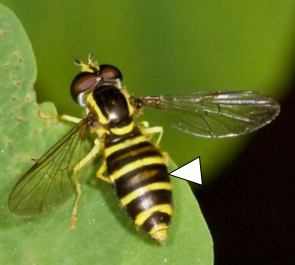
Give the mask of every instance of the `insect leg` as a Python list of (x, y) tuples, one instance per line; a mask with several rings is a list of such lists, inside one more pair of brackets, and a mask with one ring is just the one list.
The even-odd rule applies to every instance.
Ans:
[(53, 118), (69, 121), (74, 123), (78, 123), (82, 120), (80, 118), (72, 117), (74, 116), (64, 115), (47, 115), (43, 114), (40, 110), (39, 115), (40, 117), (46, 119), (55, 119)]
[(77, 195), (77, 197), (74, 206), (72, 215), (71, 228), (71, 229), (75, 229), (76, 228), (77, 216), (77, 209), (79, 201), (82, 195), (82, 191), (80, 183), (79, 184), (77, 173), (87, 164), (95, 157), (99, 154), (101, 147), (101, 142), (98, 138), (95, 140), (95, 144), (92, 150), (75, 166), (73, 170), (73, 174), (72, 179), (76, 187)]
[[(151, 139), (153, 135), (159, 133), (158, 139), (157, 139), (155, 144), (158, 149), (160, 142), (162, 138), (163, 132), (163, 127), (158, 126), (149, 128), (149, 124), (147, 121), (143, 121), (139, 123), (138, 124), (143, 134), (147, 136), (147, 137)], [(169, 154), (166, 152), (161, 152), (163, 156), (166, 166), (168, 166), (169, 162)]]
[(107, 168), (105, 160), (104, 162), (98, 171), (97, 170), (96, 177), (110, 184), (112, 183), (109, 177), (105, 177), (103, 174), (106, 170)]
[(68, 121), (75, 123), (79, 123), (81, 120), (80, 118), (72, 117), (74, 116), (64, 115), (58, 115), (58, 116), (57, 118)]
[(138, 125), (140, 129), (144, 129), (149, 127), (149, 125), (148, 121), (142, 121), (138, 123), (137, 122), (137, 127)]
[(139, 125), (141, 128), (141, 132), (145, 135), (150, 139), (152, 138), (154, 134), (159, 134), (159, 135), (155, 143), (155, 145), (158, 149), (161, 139), (162, 139), (163, 131), (163, 127), (158, 126), (154, 127), (148, 127), (148, 122), (144, 121), (139, 124)]

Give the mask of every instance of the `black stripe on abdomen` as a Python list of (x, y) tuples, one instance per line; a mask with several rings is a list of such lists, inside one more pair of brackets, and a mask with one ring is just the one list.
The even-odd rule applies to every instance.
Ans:
[(155, 182), (170, 182), (168, 175), (166, 166), (162, 165), (152, 164), (153, 165), (143, 166), (145, 167), (136, 168), (113, 182), (115, 188), (120, 199), (127, 195), (133, 191), (139, 188)]
[(169, 225), (171, 217), (171, 215), (166, 213), (158, 212), (153, 212), (150, 217), (145, 221), (141, 227), (146, 231), (151, 231), (151, 229), (161, 223), (165, 223), (165, 224)]
[(135, 218), (139, 213), (144, 211), (150, 208), (155, 205), (164, 204), (172, 204), (172, 200), (171, 191), (169, 190), (152, 190), (148, 192), (143, 194), (143, 195), (138, 197), (126, 205), (126, 209), (129, 214), (132, 218), (134, 220)]

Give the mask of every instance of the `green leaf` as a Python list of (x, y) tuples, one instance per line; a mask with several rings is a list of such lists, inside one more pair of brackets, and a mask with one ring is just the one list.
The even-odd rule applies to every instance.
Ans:
[[(50, 212), (26, 219), (14, 216), (8, 209), (7, 200), (10, 192), (14, 185), (27, 170), (34, 164), (33, 160), (39, 157), (70, 129), (71, 125), (53, 120), (43, 119), (38, 116), (40, 109), (43, 113), (56, 114), (56, 109), (52, 103), (44, 103), (40, 106), (36, 102), (36, 95), (33, 87), (36, 77), (36, 65), (32, 48), (26, 34), (19, 21), (10, 10), (0, 4), (0, 92), (0, 154), (1, 182), (0, 191), (1, 195), (0, 204), (1, 209), (0, 218), (0, 247), (1, 251), (0, 264), (133, 264), (213, 264), (212, 242), (209, 232), (198, 205), (190, 189), (185, 181), (173, 178), (174, 213), (166, 245), (162, 246), (142, 231), (137, 230), (131, 220), (119, 205), (118, 200), (111, 186), (95, 178), (95, 172), (97, 168), (97, 161), (88, 166), (87, 180), (82, 184), (83, 194), (78, 211), (78, 226), (76, 231), (70, 230), (71, 213), (74, 200), (74, 196), (61, 206)], [(171, 165), (171, 169), (177, 166)]]

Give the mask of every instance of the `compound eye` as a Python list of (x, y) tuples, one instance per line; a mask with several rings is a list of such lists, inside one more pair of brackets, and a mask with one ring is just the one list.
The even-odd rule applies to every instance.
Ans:
[(86, 91), (97, 83), (97, 74), (88, 72), (82, 72), (77, 75), (76, 76), (72, 82), (71, 87), (71, 95), (75, 102), (80, 103), (78, 100), (78, 97), (81, 93), (86, 92)]
[(103, 79), (120, 79), (118, 80), (122, 81), (122, 75), (121, 71), (117, 68), (111, 65), (103, 64), (105, 65), (100, 65), (100, 74), (102, 75)]

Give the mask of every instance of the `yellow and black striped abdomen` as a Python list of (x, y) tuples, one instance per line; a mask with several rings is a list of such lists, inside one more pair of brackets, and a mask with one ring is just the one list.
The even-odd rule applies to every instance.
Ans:
[(138, 128), (134, 128), (130, 133), (121, 136), (111, 135), (106, 136), (105, 145), (105, 154), (109, 175), (122, 205), (127, 211), (134, 221), (136, 225), (142, 228), (163, 244), (167, 235), (167, 230), (170, 220), (172, 212), (172, 203), (171, 184), (168, 176), (167, 169), (162, 156), (158, 149), (154, 147), (140, 131)]

